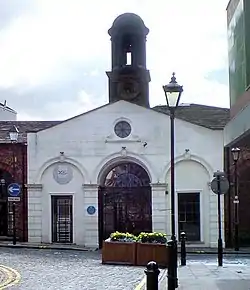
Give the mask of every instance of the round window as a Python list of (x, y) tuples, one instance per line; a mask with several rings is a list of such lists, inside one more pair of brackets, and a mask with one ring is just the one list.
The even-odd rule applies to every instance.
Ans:
[(116, 135), (121, 138), (125, 138), (129, 136), (131, 132), (131, 127), (129, 123), (125, 121), (119, 121), (115, 126), (114, 130)]

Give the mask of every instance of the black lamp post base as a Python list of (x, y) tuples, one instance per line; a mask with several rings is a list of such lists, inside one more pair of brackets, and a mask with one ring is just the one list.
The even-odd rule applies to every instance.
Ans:
[(222, 266), (223, 264), (223, 248), (222, 239), (219, 238), (218, 241), (218, 266)]
[(174, 282), (175, 288), (178, 288), (177, 267), (178, 269), (178, 247), (176, 238), (175, 234), (174, 236), (173, 234), (171, 238), (173, 242), (173, 272)]

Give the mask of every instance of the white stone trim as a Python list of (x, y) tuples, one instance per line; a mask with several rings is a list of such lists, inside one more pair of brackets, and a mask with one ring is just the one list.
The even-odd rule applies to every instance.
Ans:
[(27, 184), (27, 189), (30, 191), (42, 191), (43, 187), (43, 184), (37, 184), (33, 183), (35, 184)]
[[(76, 235), (75, 216), (75, 193), (73, 192), (49, 192), (47, 196), (48, 196), (48, 200), (47, 201), (44, 197), (42, 200), (43, 206), (48, 206), (49, 210), (48, 212), (49, 212), (48, 216), (44, 214), (42, 216), (42, 225), (43, 223), (42, 232), (42, 238), (47, 237), (48, 242), (43, 240), (42, 242), (47, 242), (52, 243), (52, 196), (72, 196), (72, 219), (73, 241), (72, 241), (74, 245), (76, 239)], [(48, 224), (48, 228), (43, 225), (47, 223)], [(48, 231), (49, 228), (49, 233)]]
[(161, 191), (163, 190), (167, 191), (168, 189), (168, 184), (166, 183), (152, 183), (150, 184), (153, 190), (154, 189), (156, 191)]
[(168, 218), (169, 214), (167, 208), (168, 207), (167, 203), (166, 192), (167, 184), (165, 183), (151, 183), (152, 201), (152, 225), (153, 231), (165, 233), (169, 234), (169, 227)]
[[(214, 171), (211, 165), (203, 158), (197, 155), (192, 154), (190, 153), (188, 160), (186, 157), (186, 153), (183, 154), (178, 156), (177, 156), (174, 161), (176, 167), (177, 163), (188, 161), (191, 161), (196, 162), (203, 166), (207, 172), (210, 181), (213, 177)], [(161, 177), (162, 180), (167, 180), (167, 177), (170, 171), (171, 167), (170, 160), (162, 172)]]
[(99, 186), (98, 184), (82, 184), (83, 191), (84, 190), (93, 191), (94, 190), (98, 190)]
[[(84, 198), (83, 212), (84, 218), (84, 238), (85, 246), (98, 248), (99, 246), (99, 231), (98, 216), (99, 212), (98, 203), (99, 202), (98, 197), (98, 187), (100, 187), (96, 184), (83, 184)], [(88, 215), (87, 210), (88, 206), (94, 206), (96, 210), (96, 212), (92, 215)]]
[(101, 161), (94, 170), (93, 173), (91, 180), (93, 180), (99, 185), (103, 184), (102, 183), (103, 176), (113, 167), (121, 163), (128, 162), (136, 163), (137, 164), (141, 166), (147, 173), (151, 182), (156, 182), (156, 180), (158, 180), (153, 164), (147, 160), (144, 156), (136, 154), (127, 150), (127, 155), (125, 156), (121, 156), (121, 152), (119, 149), (119, 152), (117, 152), (108, 156), (101, 160)]
[[(41, 165), (37, 171), (37, 176), (36, 174), (35, 180), (37, 183), (41, 182), (42, 176), (45, 171), (51, 166), (60, 162), (60, 156), (57, 156), (46, 161), (46, 162)], [(64, 162), (69, 164), (73, 166), (79, 171), (82, 176), (83, 180), (89, 180), (88, 172), (78, 161), (64, 155), (65, 159), (64, 158)]]

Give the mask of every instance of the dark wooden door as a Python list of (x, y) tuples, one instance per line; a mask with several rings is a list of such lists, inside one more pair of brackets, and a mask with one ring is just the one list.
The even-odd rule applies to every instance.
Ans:
[(72, 196), (52, 196), (52, 242), (57, 243), (72, 243), (73, 241), (73, 231), (72, 210)]
[(179, 238), (181, 232), (185, 232), (186, 233), (187, 241), (200, 241), (200, 193), (178, 193), (178, 218)]

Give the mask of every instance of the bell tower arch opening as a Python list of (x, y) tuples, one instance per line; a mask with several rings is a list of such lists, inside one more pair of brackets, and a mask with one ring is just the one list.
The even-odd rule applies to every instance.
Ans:
[(142, 19), (138, 15), (131, 13), (124, 13), (116, 18), (108, 32), (111, 37), (112, 53), (112, 70), (107, 73), (109, 80), (109, 102), (112, 102), (120, 100), (126, 100), (149, 108), (149, 89), (150, 75), (146, 65), (146, 37), (150, 30), (145, 25)]

